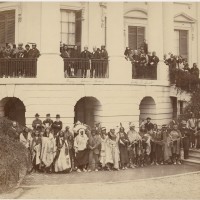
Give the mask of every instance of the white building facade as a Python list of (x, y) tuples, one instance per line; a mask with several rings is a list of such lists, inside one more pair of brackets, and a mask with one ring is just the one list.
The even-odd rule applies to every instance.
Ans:
[[(153, 122), (161, 125), (168, 122), (182, 112), (185, 102), (189, 100), (189, 96), (178, 92), (170, 85), (168, 68), (163, 61), (163, 55), (171, 52), (177, 55), (182, 55), (186, 57), (191, 67), (192, 63), (200, 63), (200, 17), (200, 3), (176, 3), (170, 2), (164, 3), (142, 2), (138, 3), (132, 2), (103, 2), (61, 2), (36, 2), (32, 3), (28, 2), (0, 3), (0, 26), (4, 27), (0, 34), (0, 43), (17, 43), (22, 42), (23, 44), (35, 42), (42, 55), (37, 59), (37, 76), (32, 78), (0, 78), (0, 116), (9, 116), (30, 127), (34, 118), (35, 113), (39, 113), (42, 120), (49, 112), (53, 118), (59, 113), (64, 124), (72, 126), (75, 121), (79, 120), (92, 126), (96, 123), (100, 123), (108, 128), (121, 122), (127, 128), (129, 122), (134, 122), (137, 128), (141, 120), (151, 116)], [(64, 62), (60, 55), (60, 42), (72, 45), (78, 45), (82, 50), (86, 44), (91, 52), (93, 47), (105, 45), (109, 55), (108, 68), (108, 78), (64, 78)], [(132, 79), (132, 63), (124, 59), (124, 51), (127, 46), (137, 47), (143, 39), (147, 40), (150, 52), (155, 51), (160, 60), (157, 70), (157, 80)]]

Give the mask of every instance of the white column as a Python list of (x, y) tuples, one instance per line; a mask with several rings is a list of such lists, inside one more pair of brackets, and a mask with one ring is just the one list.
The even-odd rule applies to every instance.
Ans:
[(107, 49), (109, 56), (109, 76), (111, 80), (115, 80), (120, 79), (120, 81), (126, 81), (130, 79), (131, 79), (132, 73), (131, 71), (132, 69), (131, 63), (125, 60), (124, 55), (124, 3), (122, 2), (112, 2), (107, 3)]
[(61, 57), (60, 56), (60, 3), (56, 2), (52, 2), (48, 3), (46, 2), (42, 2), (41, 5), (41, 47), (40, 52), (41, 50), (41, 55), (39, 59), (38, 60), (38, 78), (45, 81), (46, 80), (49, 82), (55, 80), (59, 81), (61, 79), (59, 78), (64, 78), (64, 63)]
[(174, 53), (174, 7), (173, 2), (164, 2), (163, 5), (163, 48), (164, 54), (168, 54), (170, 52)]
[(157, 80), (165, 81), (168, 80), (168, 67), (164, 64), (163, 59), (163, 7), (162, 3), (158, 3), (157, 1), (156, 3), (150, 2), (152, 3), (148, 3), (148, 48), (150, 52), (151, 52), (155, 51), (160, 60), (159, 64), (158, 62), (157, 73)]

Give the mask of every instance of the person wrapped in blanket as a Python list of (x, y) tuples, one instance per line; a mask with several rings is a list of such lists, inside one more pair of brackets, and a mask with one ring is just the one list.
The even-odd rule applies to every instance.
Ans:
[(181, 142), (182, 142), (181, 140), (182, 136), (180, 131), (178, 129), (178, 125), (176, 124), (174, 124), (173, 128), (169, 134), (170, 138), (171, 138), (172, 146), (172, 160), (173, 164), (181, 164), (180, 156), (181, 150)]
[(89, 138), (87, 134), (86, 134), (89, 129), (90, 128), (83, 124), (82, 125), (79, 121), (78, 123), (76, 123), (74, 128), (75, 136), (74, 140), (75, 158), (75, 164), (77, 168), (77, 172), (87, 172), (87, 168), (89, 163), (89, 155), (88, 142)]
[(137, 162), (139, 154), (138, 155), (139, 151), (139, 142), (141, 142), (141, 137), (137, 131), (135, 129), (135, 125), (132, 123), (130, 123), (129, 126), (129, 131), (127, 132), (127, 136), (129, 140), (130, 143), (129, 144), (128, 148), (129, 162), (129, 166), (130, 168), (134, 168), (137, 167)]

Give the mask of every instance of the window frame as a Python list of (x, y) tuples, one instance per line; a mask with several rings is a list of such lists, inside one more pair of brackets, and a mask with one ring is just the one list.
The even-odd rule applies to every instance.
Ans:
[(14, 40), (14, 44), (17, 44), (19, 41), (18, 37), (19, 35), (19, 27), (18, 29), (19, 23), (18, 25), (19, 21), (18, 22), (19, 7), (17, 6), (11, 6), (7, 7), (3, 6), (5, 7), (0, 7), (0, 12), (9, 11), (14, 10), (15, 12), (15, 33)]
[[(67, 35), (67, 45), (72, 46), (76, 45), (76, 17), (75, 15), (75, 20), (74, 22), (68, 21), (62, 21), (62, 15), (61, 13), (63, 10), (67, 12), (67, 11), (69, 12), (73, 12), (76, 16), (75, 12), (76, 14), (76, 10), (67, 9), (61, 8), (60, 11), (60, 17), (61, 15), (60, 22), (60, 39), (63, 44), (64, 42), (62, 40), (62, 36), (63, 34)], [(62, 24), (64, 23), (68, 24), (68, 28), (68, 32), (63, 32), (62, 29)], [(69, 44), (69, 37), (70, 39), (69, 35), (74, 35), (74, 44)], [(70, 25), (70, 24), (74, 24), (74, 33), (70, 32), (69, 33), (70, 27), (69, 29)]]

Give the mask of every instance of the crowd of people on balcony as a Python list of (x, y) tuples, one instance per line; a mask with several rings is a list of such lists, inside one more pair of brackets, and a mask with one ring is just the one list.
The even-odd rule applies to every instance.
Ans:
[(130, 47), (126, 47), (126, 49), (124, 53), (125, 57), (125, 59), (131, 61), (132, 63), (132, 78), (152, 79), (156, 79), (157, 77), (157, 67), (159, 60), (160, 59), (156, 56), (156, 52), (155, 51), (151, 53), (151, 52), (148, 51), (148, 45), (146, 42), (146, 40), (145, 39), (143, 43), (138, 50), (129, 48)]
[(81, 52), (79, 51), (77, 46), (71, 47), (65, 44), (63, 44), (60, 49), (60, 55), (63, 59), (64, 57), (65, 67), (65, 77), (84, 77), (84, 78), (88, 77), (93, 78), (93, 77), (100, 78), (104, 78), (107, 72), (108, 58), (108, 53), (104, 45), (101, 46), (101, 48), (93, 47), (93, 52), (89, 51), (87, 46), (84, 46), (84, 50)]
[(31, 58), (38, 58), (40, 56), (40, 52), (37, 48), (37, 45), (34, 43), (32, 43), (32, 47), (31, 49), (29, 44), (26, 44), (24, 49), (23, 44), (24, 43), (19, 43), (17, 47), (16, 44), (14, 44), (6, 43), (5, 47), (0, 47), (0, 58), (10, 59), (14, 59)]
[[(33, 130), (26, 128), (24, 128), (22, 132), (17, 131), (16, 121), (9, 130), (7, 134), (11, 139), (18, 140), (24, 144), (30, 154), (34, 171), (51, 173), (55, 172), (59, 173), (75, 171), (80, 172), (106, 170), (124, 170), (128, 168), (133, 168), (144, 167), (149, 165), (178, 164), (182, 164), (181, 149), (182, 147), (184, 151), (184, 158), (188, 158), (189, 147), (190, 143), (194, 148), (193, 134), (200, 129), (196, 129), (197, 124), (192, 117), (188, 122), (183, 121), (179, 125), (176, 120), (172, 120), (169, 124), (165, 124), (158, 128), (157, 124), (153, 124), (150, 117), (143, 121), (140, 126), (139, 131), (136, 131), (135, 126), (131, 121), (129, 125), (129, 130), (126, 132), (121, 123), (118, 127), (114, 127), (109, 130), (105, 127), (101, 127), (101, 124), (96, 124), (93, 129), (87, 125), (80, 122), (75, 123), (72, 129), (68, 126), (63, 131), (63, 124), (60, 118), (60, 114), (56, 115), (56, 121), (51, 120), (50, 114), (46, 114), (46, 119), (42, 121), (38, 113), (37, 113), (32, 124)], [(200, 145), (200, 134), (195, 134), (199, 136), (195, 138)]]

